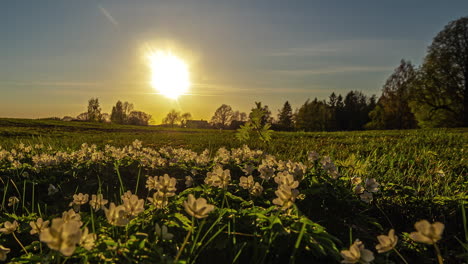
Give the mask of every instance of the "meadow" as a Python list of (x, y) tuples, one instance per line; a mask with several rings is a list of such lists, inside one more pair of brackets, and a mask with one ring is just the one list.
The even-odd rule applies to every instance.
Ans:
[[(468, 182), (468, 129), (436, 129), (336, 132), (274, 132), (270, 143), (257, 141), (238, 142), (233, 131), (151, 127), (46, 120), (0, 119), (0, 194), (2, 212), (0, 216), (0, 259), (20, 263), (40, 262), (49, 263), (338, 263), (344, 259), (345, 263), (466, 263), (468, 256), (468, 226), (466, 214)], [(428, 226), (420, 220), (443, 223)], [(395, 235), (388, 234), (390, 229), (395, 229)]]

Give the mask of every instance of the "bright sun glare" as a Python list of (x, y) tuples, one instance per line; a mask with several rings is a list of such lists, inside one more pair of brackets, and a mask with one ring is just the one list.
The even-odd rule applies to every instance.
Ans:
[(157, 51), (149, 54), (148, 57), (151, 70), (151, 85), (163, 95), (172, 99), (176, 99), (187, 92), (190, 85), (189, 71), (186, 63), (182, 60), (174, 55), (170, 52), (162, 51)]

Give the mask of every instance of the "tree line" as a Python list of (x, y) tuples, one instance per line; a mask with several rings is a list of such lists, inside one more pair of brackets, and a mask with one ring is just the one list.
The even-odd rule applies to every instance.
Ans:
[[(433, 127), (468, 127), (468, 17), (463, 17), (446, 25), (443, 30), (436, 35), (428, 49), (422, 65), (416, 66), (409, 61), (402, 59), (400, 64), (388, 78), (382, 88), (382, 94), (378, 99), (375, 95), (367, 96), (359, 91), (351, 91), (344, 95), (331, 93), (327, 100), (308, 100), (294, 111), (287, 100), (279, 111), (276, 119), (272, 118), (268, 106), (262, 106), (259, 102), (254, 109), (262, 108), (265, 112), (262, 122), (268, 122), (272, 124), (271, 128), (275, 130), (329, 131), (346, 130), (379, 129), (405, 129)], [(229, 120), (238, 120), (231, 117), (230, 106), (222, 105), (215, 113), (212, 119), (213, 125), (223, 128), (231, 128)]]
[(116, 105), (112, 107), (112, 110), (110, 115), (107, 113), (103, 113), (98, 98), (92, 98), (88, 100), (88, 104), (87, 111), (80, 114), (75, 118), (67, 116), (63, 118), (63, 120), (70, 121), (76, 120), (78, 121), (97, 122), (114, 123), (118, 124), (139, 125), (148, 125), (151, 119), (151, 115), (141, 111), (134, 110), (134, 105), (128, 102), (117, 101)]

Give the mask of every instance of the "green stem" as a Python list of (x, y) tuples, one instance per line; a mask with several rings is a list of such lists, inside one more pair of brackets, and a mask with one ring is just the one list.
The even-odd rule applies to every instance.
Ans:
[(408, 263), (405, 259), (396, 248), (393, 248), (393, 249), (398, 256), (402, 259), (405, 264), (409, 264)]
[(177, 262), (181, 255), (183, 250), (184, 250), (185, 247), (188, 242), (188, 240), (192, 232), (192, 229), (190, 229), (185, 238), (183, 243), (176, 256), (174, 260), (174, 263), (178, 263)]
[(438, 262), (439, 264), (443, 264), (443, 259), (439, 248), (436, 243), (435, 245), (434, 243), (434, 247), (436, 251)]
[(21, 247), (26, 254), (30, 254), (28, 252), (23, 245), (19, 240), (15, 234), (14, 231), (12, 234), (15, 239), (17, 242)]
[(134, 193), (137, 194), (138, 189), (139, 185), (140, 178), (141, 172), (141, 167), (139, 167), (137, 179), (135, 191)]
[(118, 176), (118, 177), (120, 184), (120, 195), (124, 195), (122, 194), (126, 191), (124, 191), (124, 187), (122, 179), (119, 171), (119, 167), (117, 163), (115, 163), (115, 169)]

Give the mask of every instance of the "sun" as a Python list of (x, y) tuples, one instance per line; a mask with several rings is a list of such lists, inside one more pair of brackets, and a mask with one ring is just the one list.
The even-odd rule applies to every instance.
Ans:
[(176, 99), (180, 96), (186, 94), (190, 85), (190, 80), (189, 69), (186, 63), (181, 59), (169, 52), (165, 51), (150, 52), (148, 56), (149, 62), (149, 66), (151, 70), (151, 85), (161, 94), (172, 99)]

